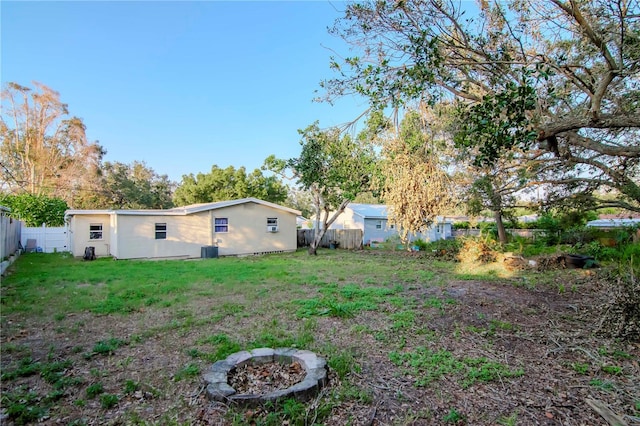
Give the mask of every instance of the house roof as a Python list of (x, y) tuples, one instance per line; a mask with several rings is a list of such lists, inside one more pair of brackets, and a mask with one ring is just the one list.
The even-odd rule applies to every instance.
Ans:
[(600, 219), (587, 222), (586, 227), (606, 228), (616, 228), (631, 227), (635, 226), (640, 225), (640, 218), (619, 218), (617, 219)]
[[(349, 203), (346, 207), (351, 209), (356, 215), (360, 216), (365, 219), (378, 219), (383, 220), (388, 219), (389, 214), (387, 205), (377, 204), (369, 204)], [(439, 223), (452, 223), (452, 220), (446, 219), (441, 216), (437, 216), (434, 220), (434, 222)]]
[(620, 212), (622, 213), (612, 214), (602, 214), (598, 215), (598, 219), (640, 219), (640, 214), (635, 212)]
[(349, 208), (357, 215), (367, 219), (387, 219), (388, 215), (387, 205), (365, 204), (351, 203), (346, 206)]
[(214, 210), (226, 207), (249, 203), (255, 203), (276, 209), (285, 211), (297, 215), (301, 215), (300, 211), (262, 200), (252, 197), (242, 199), (196, 204), (168, 209), (143, 209), (121, 210), (76, 210), (70, 209), (65, 212), (65, 216), (82, 215), (110, 214), (123, 215), (141, 215), (164, 216), (182, 216), (196, 213), (204, 211)]

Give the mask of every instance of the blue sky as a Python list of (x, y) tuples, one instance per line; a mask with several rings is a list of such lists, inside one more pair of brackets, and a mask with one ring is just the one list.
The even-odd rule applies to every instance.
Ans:
[(298, 130), (319, 119), (321, 128), (353, 121), (366, 107), (366, 102), (352, 98), (341, 99), (334, 105), (312, 102), (321, 80), (335, 76), (328, 66), (333, 50), (347, 57), (348, 50), (341, 40), (328, 34), (327, 29), (342, 12), (344, 3), (321, 1), (271, 1), (249, 2), (199, 1), (187, 2), (149, 1), (65, 1), (61, 2), (1, 1), (1, 83), (14, 82), (28, 86), (38, 81), (61, 93), (62, 102), (68, 103), (70, 114), (83, 118), (89, 139), (99, 141), (108, 151), (105, 161), (144, 161), (157, 172), (179, 182), (183, 174), (208, 172), (212, 165), (246, 167), (249, 172), (261, 166), (264, 159), (271, 154), (284, 158), (296, 157), (300, 151)]

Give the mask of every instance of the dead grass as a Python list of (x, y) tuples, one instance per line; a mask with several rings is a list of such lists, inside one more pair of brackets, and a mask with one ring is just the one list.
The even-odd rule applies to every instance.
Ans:
[[(17, 417), (7, 418), (18, 397), (35, 407), (44, 407), (40, 418), (24, 423), (51, 424), (182, 424), (205, 425), (248, 424), (403, 425), (457, 424), (480, 425), (607, 425), (606, 420), (585, 401), (596, 399), (630, 424), (640, 424), (640, 344), (597, 335), (599, 309), (608, 299), (607, 286), (593, 274), (579, 270), (521, 271), (504, 269), (500, 266), (460, 269), (460, 263), (449, 264), (399, 252), (346, 252), (333, 250), (312, 258), (299, 254), (247, 259), (247, 267), (257, 269), (254, 276), (243, 270), (238, 285), (199, 284), (196, 291), (186, 288), (170, 306), (150, 305), (128, 313), (52, 312), (41, 316), (14, 309), (2, 318), (2, 424), (11, 424)], [(200, 372), (235, 348), (246, 349), (267, 343), (299, 345), (330, 360), (330, 384), (316, 399), (305, 404), (270, 407), (251, 412), (206, 400)], [(61, 376), (70, 379), (55, 400), (52, 396), (57, 382), (48, 381), (41, 371), (10, 378), (28, 358), (42, 368), (57, 361), (70, 361)], [(353, 314), (341, 316), (338, 308), (300, 317), (298, 300), (328, 300)], [(87, 388), (100, 382), (105, 394), (117, 396), (117, 404), (106, 408), (99, 397), (88, 397)], [(436, 368), (432, 354), (441, 354), (440, 365), (449, 362), (452, 368), (429, 382), (422, 380)], [(110, 352), (94, 353), (96, 342), (118, 339), (125, 343)], [(7, 294), (14, 282), (10, 279), (2, 283), (3, 297)], [(269, 259), (278, 259), (279, 271), (269, 269)], [(413, 360), (415, 364), (392, 361), (391, 353), (401, 355), (396, 359)], [(210, 262), (212, 272), (227, 259)], [(10, 300), (12, 306), (39, 302)], [(155, 268), (171, 264), (154, 262)], [(236, 269), (244, 264), (233, 260)], [(259, 277), (269, 275), (267, 284)]]

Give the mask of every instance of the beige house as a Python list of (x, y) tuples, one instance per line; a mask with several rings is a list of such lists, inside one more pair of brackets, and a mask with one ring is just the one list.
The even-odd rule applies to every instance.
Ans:
[(300, 212), (296, 210), (254, 198), (192, 205), (163, 210), (68, 210), (65, 215), (69, 224), (70, 250), (74, 256), (83, 256), (87, 247), (94, 247), (96, 256), (112, 256), (117, 259), (158, 258), (186, 258), (213, 257), (204, 253), (216, 253), (220, 256), (254, 254), (273, 252), (295, 251), (297, 247), (296, 228), (296, 219)]

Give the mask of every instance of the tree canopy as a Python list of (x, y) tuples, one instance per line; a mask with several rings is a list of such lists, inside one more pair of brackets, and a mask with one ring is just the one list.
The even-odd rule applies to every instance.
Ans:
[(301, 188), (311, 193), (316, 223), (316, 235), (309, 249), (309, 254), (315, 254), (326, 231), (347, 206), (357, 195), (370, 189), (370, 181), (374, 173), (375, 155), (371, 145), (352, 138), (348, 135), (341, 135), (339, 128), (321, 129), (317, 122), (300, 131), (302, 151), (299, 157), (286, 160), (278, 159), (272, 155), (265, 160), (265, 168), (284, 176), (289, 172), (288, 179), (294, 179)]
[(45, 224), (48, 226), (60, 226), (64, 225), (64, 215), (68, 207), (67, 203), (63, 200), (58, 198), (52, 198), (42, 195), (36, 195), (28, 193), (24, 193), (16, 195), (0, 193), (0, 205), (11, 208), (10, 216), (25, 222), (26, 226), (33, 227), (37, 227)]
[[(480, 1), (474, 9), (469, 2), (430, 0), (374, 1), (349, 2), (344, 15), (331, 30), (350, 44), (355, 54), (341, 61), (333, 60), (332, 65), (339, 75), (322, 83), (328, 100), (354, 92), (367, 97), (375, 109), (387, 106), (398, 107), (416, 102), (434, 104), (444, 101), (456, 103), (463, 125), (457, 143), (477, 146), (476, 164), (489, 164), (514, 147), (526, 151), (531, 159), (540, 162), (536, 183), (554, 191), (559, 198), (579, 200), (597, 206), (615, 206), (640, 211), (640, 189), (638, 182), (640, 151), (640, 90), (638, 75), (640, 67), (640, 7), (637, 0), (548, 1), (532, 0)], [(613, 201), (600, 198), (597, 190), (614, 191), (618, 195)]]
[(100, 191), (97, 195), (97, 202), (100, 208), (131, 209), (161, 209), (173, 207), (172, 196), (173, 189), (175, 184), (168, 179), (167, 175), (160, 175), (143, 162), (134, 161), (130, 164), (118, 162), (105, 162), (102, 168), (101, 185)]
[(175, 191), (173, 200), (175, 204), (180, 206), (199, 203), (204, 203), (252, 197), (279, 204), (283, 203), (287, 199), (288, 189), (277, 176), (265, 176), (260, 169), (255, 169), (251, 174), (247, 174), (245, 168), (241, 167), (237, 169), (232, 166), (223, 169), (214, 164), (209, 173), (203, 173), (183, 175), (181, 182)]
[(100, 162), (105, 152), (98, 143), (89, 143), (86, 138), (84, 122), (78, 117), (70, 116), (67, 105), (61, 102), (59, 93), (42, 84), (34, 82), (35, 90), (13, 83), (8, 83), (2, 91), (2, 112), (0, 116), (0, 164), (1, 174), (0, 187), (4, 192), (15, 193), (27, 192), (36, 196), (47, 195), (64, 199), (68, 202), (72, 201), (74, 196), (88, 181), (96, 178)]
[(397, 225), (402, 239), (406, 240), (408, 234), (422, 232), (440, 215), (456, 202), (456, 196), (453, 190), (453, 184), (447, 172), (441, 149), (443, 142), (437, 125), (430, 125), (424, 112), (408, 111), (399, 125), (397, 129), (388, 128), (382, 139), (382, 160), (380, 164), (380, 176), (382, 176), (382, 197), (389, 206), (389, 220)]

